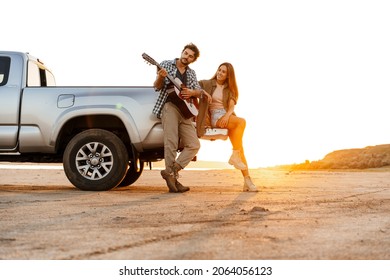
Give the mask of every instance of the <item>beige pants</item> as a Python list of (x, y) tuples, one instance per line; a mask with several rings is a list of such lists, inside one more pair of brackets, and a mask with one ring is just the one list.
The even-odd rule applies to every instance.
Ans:
[[(165, 165), (167, 172), (172, 172), (171, 167), (175, 161), (183, 168), (187, 166), (191, 160), (195, 157), (200, 147), (200, 142), (197, 136), (196, 131), (191, 119), (187, 119), (183, 118), (177, 107), (169, 101), (164, 106), (162, 112), (162, 122), (164, 133), (164, 151)], [(183, 149), (177, 158), (179, 146), (179, 141)]]

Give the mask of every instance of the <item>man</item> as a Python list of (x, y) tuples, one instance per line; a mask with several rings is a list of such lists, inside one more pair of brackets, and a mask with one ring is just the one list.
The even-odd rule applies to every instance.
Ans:
[[(165, 60), (160, 64), (161, 68), (157, 73), (157, 77), (154, 83), (155, 90), (160, 92), (159, 97), (152, 112), (159, 118), (161, 118), (164, 132), (164, 147), (165, 169), (161, 171), (161, 175), (166, 182), (170, 192), (184, 192), (189, 191), (189, 188), (182, 185), (178, 180), (178, 172), (187, 166), (191, 160), (195, 157), (200, 148), (200, 144), (192, 119), (185, 110), (194, 100), (202, 95), (203, 91), (198, 83), (195, 71), (188, 66), (197, 60), (200, 54), (198, 49), (194, 44), (190, 43), (183, 48), (180, 58), (172, 60)], [(175, 86), (168, 76), (174, 79), (177, 78), (186, 86), (181, 86), (181, 90), (180, 94), (182, 99), (179, 98), (175, 91)], [(183, 149), (177, 157), (180, 141)]]

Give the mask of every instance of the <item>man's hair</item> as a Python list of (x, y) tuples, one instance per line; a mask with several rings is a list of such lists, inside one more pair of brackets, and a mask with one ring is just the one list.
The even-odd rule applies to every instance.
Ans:
[(182, 51), (183, 53), (184, 51), (184, 50), (188, 48), (189, 49), (193, 51), (194, 53), (194, 58), (195, 56), (194, 63), (200, 55), (200, 52), (198, 48), (195, 44), (191, 43), (190, 43), (185, 46), (184, 47)]

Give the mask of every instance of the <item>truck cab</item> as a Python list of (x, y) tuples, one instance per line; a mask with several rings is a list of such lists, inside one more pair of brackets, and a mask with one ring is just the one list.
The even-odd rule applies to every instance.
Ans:
[(20, 126), (21, 108), (21, 103), (24, 87), (36, 87), (55, 86), (55, 79), (50, 70), (46, 68), (44, 64), (37, 59), (27, 53), (11, 52), (0, 52), (0, 110), (1, 114), (0, 129), (0, 151), (17, 151), (18, 145), (18, 138)]

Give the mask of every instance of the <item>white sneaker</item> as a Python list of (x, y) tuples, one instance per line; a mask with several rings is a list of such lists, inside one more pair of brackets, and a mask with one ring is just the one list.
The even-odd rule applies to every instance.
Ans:
[(255, 184), (254, 186), (254, 184), (249, 176), (245, 176), (247, 177), (244, 177), (244, 184), (243, 191), (245, 192), (249, 191), (250, 192), (258, 192), (258, 190), (256, 186)]
[(243, 170), (247, 169), (247, 166), (243, 163), (240, 155), (240, 151), (238, 150), (233, 150), (233, 152), (228, 162), (231, 165), (235, 165), (233, 166), (237, 169)]

